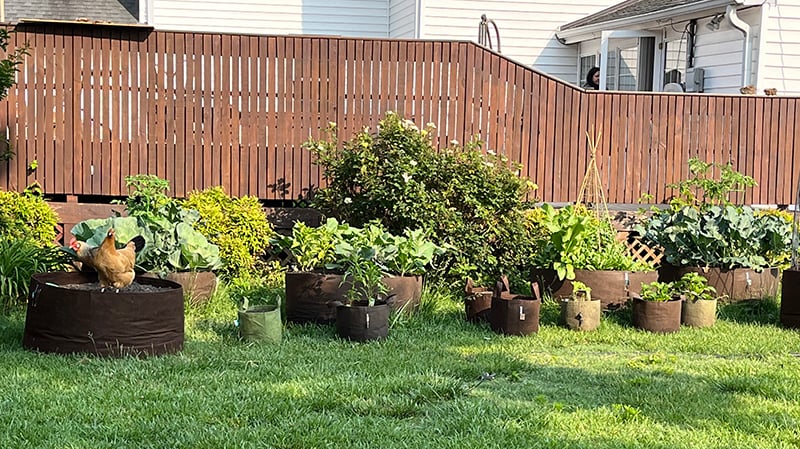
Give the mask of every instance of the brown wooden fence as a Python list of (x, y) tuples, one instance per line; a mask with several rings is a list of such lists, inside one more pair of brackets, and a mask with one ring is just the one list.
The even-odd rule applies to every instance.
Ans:
[(797, 131), (798, 98), (605, 92), (584, 92), (468, 42), (363, 39), (307, 36), (263, 36), (162, 32), (91, 25), (20, 24), (10, 45), (28, 43), (30, 50), (16, 84), (0, 107), (0, 126), (6, 126), (15, 157), (0, 164), (0, 188), (18, 190), (37, 180), (48, 195), (125, 195), (124, 176), (147, 172), (170, 180), (175, 195), (220, 184), (232, 195), (254, 195), (266, 200), (297, 200), (321, 182), (319, 170), (300, 144), (331, 122), (336, 122), (345, 139), (365, 126), (374, 126), (387, 110), (396, 111), (424, 126), (428, 121), (437, 124), (436, 146), (444, 147), (453, 139), (462, 142), (477, 134), (487, 147), (524, 164), (524, 173), (540, 186), (539, 199), (555, 202), (574, 201), (587, 164), (586, 130), (602, 130), (598, 160), (610, 203), (634, 203), (643, 192), (653, 194), (656, 203), (671, 195), (664, 184), (685, 178), (689, 156), (720, 162), (733, 161), (737, 169), (756, 178), (760, 185), (743, 199), (751, 203), (792, 204), (794, 182), (800, 169), (800, 135)]

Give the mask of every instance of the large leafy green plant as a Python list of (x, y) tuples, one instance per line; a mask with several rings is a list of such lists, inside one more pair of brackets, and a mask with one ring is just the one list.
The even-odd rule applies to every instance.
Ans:
[(690, 301), (707, 300), (713, 300), (716, 296), (716, 289), (707, 284), (707, 279), (694, 271), (683, 275), (679, 280), (671, 282), (662, 282), (658, 281), (644, 284), (641, 287), (641, 298), (645, 300), (661, 302), (670, 301), (680, 297)]
[(144, 237), (146, 243), (144, 247), (137, 255), (137, 265), (139, 269), (163, 276), (170, 272), (183, 271), (205, 271), (217, 269), (220, 265), (219, 248), (209, 242), (204, 235), (194, 229), (193, 225), (198, 219), (197, 211), (180, 210), (172, 216), (157, 220), (151, 220), (146, 216), (130, 217), (116, 217), (84, 220), (73, 227), (71, 232), (79, 240), (84, 241), (93, 246), (100, 246), (110, 227), (115, 228), (118, 247), (138, 235)]
[(335, 265), (344, 271), (343, 284), (349, 280), (353, 283), (347, 294), (348, 300), (352, 303), (364, 301), (370, 307), (374, 306), (376, 301), (385, 299), (384, 295), (388, 292), (388, 286), (383, 282), (383, 278), (387, 275), (385, 266), (379, 262), (378, 255), (380, 248), (374, 245), (375, 238), (381, 235), (367, 232), (354, 232), (348, 233), (355, 238), (338, 242), (335, 247), (336, 261)]
[(675, 286), (670, 282), (665, 282), (655, 281), (650, 283), (643, 283), (641, 286), (641, 299), (648, 301), (659, 302), (667, 302), (676, 299)]
[(613, 270), (642, 271), (653, 270), (652, 266), (634, 259), (628, 252), (624, 244), (616, 240), (616, 231), (609, 221), (600, 219), (592, 212), (581, 206), (568, 206), (557, 209), (546, 203), (539, 209), (539, 223), (543, 230), (539, 235), (539, 249), (534, 258), (534, 266), (541, 268), (553, 268), (560, 279), (575, 279), (575, 269), (592, 270)]
[(676, 293), (682, 295), (689, 301), (712, 300), (716, 298), (716, 290), (713, 286), (709, 286), (706, 278), (695, 272), (688, 272), (681, 277), (678, 281), (674, 282), (674, 286)]
[(401, 235), (395, 235), (387, 231), (377, 223), (369, 223), (362, 228), (354, 227), (329, 217), (324, 224), (318, 227), (311, 227), (301, 222), (294, 223), (291, 235), (277, 237), (272, 240), (277, 249), (283, 250), (291, 255), (295, 269), (301, 271), (321, 270), (325, 269), (344, 273), (353, 260), (369, 260), (377, 264), (380, 270), (393, 275), (422, 274), (428, 271), (436, 257), (444, 254), (445, 250), (428, 239), (423, 230), (407, 230)]
[(291, 258), (291, 264), (295, 271), (303, 271), (322, 270), (334, 263), (335, 259), (335, 246), (341, 238), (341, 234), (350, 227), (345, 224), (340, 224), (336, 219), (330, 218), (322, 225), (317, 227), (313, 227), (299, 221), (294, 224), (290, 235), (274, 237), (271, 244), (278, 250), (285, 251)]
[(328, 185), (316, 192), (312, 205), (354, 226), (364, 226), (376, 219), (389, 232), (399, 236), (407, 229), (422, 229), (437, 246), (449, 248), (438, 266), (441, 275), (458, 284), (466, 277), (488, 282), (503, 272), (511, 272), (529, 260), (533, 240), (528, 238), (525, 215), (526, 198), (536, 186), (519, 176), (520, 167), (510, 163), (504, 156), (481, 150), (481, 143), (476, 140), (463, 146), (455, 142), (438, 152), (432, 145), (431, 135), (436, 128), (431, 124), (422, 129), (398, 114), (388, 112), (375, 131), (365, 129), (350, 140), (339, 146), (335, 124), (329, 127), (327, 140), (310, 139), (304, 144), (316, 157), (315, 162), (321, 167)]
[(144, 236), (146, 244), (137, 255), (137, 264), (140, 269), (163, 276), (170, 272), (179, 271), (206, 271), (220, 268), (219, 247), (209, 242), (207, 238), (194, 228), (200, 217), (198, 210), (183, 208), (179, 201), (166, 195), (170, 183), (153, 175), (136, 175), (126, 177), (126, 182), (129, 188), (129, 194), (123, 202), (129, 217), (113, 217), (102, 219), (89, 219), (75, 225), (71, 232), (78, 239), (94, 246), (99, 245), (105, 237), (108, 229), (113, 226), (117, 233), (117, 241), (119, 246), (138, 235)]
[[(744, 192), (747, 188), (757, 185), (756, 180), (733, 169), (732, 163), (721, 164), (705, 162), (698, 158), (690, 158), (688, 162), (689, 177), (676, 183), (667, 184), (667, 187), (676, 189), (677, 193), (670, 202), (673, 209), (677, 210), (687, 206), (693, 206), (697, 207), (715, 205), (733, 205), (730, 198), (731, 194)], [(719, 173), (715, 176), (715, 169)]]
[[(772, 266), (782, 266), (788, 262), (791, 242), (791, 218), (785, 213), (755, 210), (749, 206), (732, 204), (730, 195), (756, 185), (755, 180), (732, 169), (732, 164), (707, 163), (695, 158), (689, 160), (690, 178), (667, 186), (678, 189), (678, 194), (670, 203), (670, 208), (653, 210), (649, 219), (636, 228), (646, 243), (662, 248), (663, 260), (672, 265), (723, 268), (749, 268), (758, 270)], [(714, 177), (714, 169), (718, 170), (718, 175)]]
[(759, 269), (783, 263), (787, 260), (791, 237), (791, 222), (782, 215), (758, 212), (747, 206), (720, 206), (715, 205), (705, 207), (685, 206), (676, 210), (667, 210), (655, 213), (639, 230), (646, 242), (662, 247), (664, 261), (676, 266), (693, 266), (723, 268), (744, 268)]

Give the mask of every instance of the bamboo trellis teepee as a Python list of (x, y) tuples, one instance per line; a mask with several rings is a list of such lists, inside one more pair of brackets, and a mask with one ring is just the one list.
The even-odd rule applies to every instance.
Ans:
[(585, 204), (588, 209), (593, 210), (598, 219), (603, 220), (607, 220), (611, 218), (609, 213), (603, 184), (597, 164), (597, 151), (602, 134), (601, 129), (594, 133), (594, 126), (585, 133), (589, 144), (590, 158), (577, 198), (576, 204)]

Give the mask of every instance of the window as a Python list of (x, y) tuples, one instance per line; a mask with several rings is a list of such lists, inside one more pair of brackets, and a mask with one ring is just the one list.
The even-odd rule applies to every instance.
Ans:
[(666, 42), (664, 54), (665, 59), (664, 64), (664, 84), (673, 83), (678, 83), (685, 87), (686, 59), (686, 37), (679, 39)]
[(579, 71), (580, 75), (579, 84), (580, 86), (585, 87), (586, 81), (586, 77), (590, 69), (597, 66), (596, 59), (596, 55), (591, 55), (589, 56), (582, 56), (580, 59), (580, 66)]
[(622, 49), (618, 49), (618, 58), (617, 73), (618, 85), (617, 90), (626, 91), (637, 91), (638, 59), (639, 49), (633, 46), (632, 48)]

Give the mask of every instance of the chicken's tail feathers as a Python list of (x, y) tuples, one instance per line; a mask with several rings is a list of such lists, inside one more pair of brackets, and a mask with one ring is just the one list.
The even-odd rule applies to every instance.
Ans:
[(130, 240), (129, 244), (132, 243), (134, 244), (134, 249), (137, 253), (142, 250), (142, 249), (145, 245), (145, 238), (140, 235), (138, 235)]

